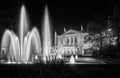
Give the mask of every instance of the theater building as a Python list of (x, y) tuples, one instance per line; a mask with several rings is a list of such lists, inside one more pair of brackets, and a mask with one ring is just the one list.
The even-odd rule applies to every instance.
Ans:
[(83, 56), (88, 55), (86, 56), (90, 56), (93, 54), (89, 51), (90, 52), (86, 53), (87, 49), (91, 48), (92, 46), (93, 45), (89, 42), (85, 43), (85, 36), (89, 35), (89, 33), (82, 31), (84, 30), (79, 31), (71, 29), (67, 31), (64, 31), (64, 33), (60, 35), (57, 35), (56, 31), (55, 34), (55, 45), (57, 49), (57, 53), (61, 54), (62, 55), (77, 55), (75, 54)]

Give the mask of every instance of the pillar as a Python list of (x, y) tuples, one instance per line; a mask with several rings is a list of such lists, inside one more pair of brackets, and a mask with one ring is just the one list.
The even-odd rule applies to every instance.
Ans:
[(71, 45), (71, 37), (69, 37), (69, 45)]
[(71, 44), (75, 45), (75, 37), (73, 37), (73, 43)]

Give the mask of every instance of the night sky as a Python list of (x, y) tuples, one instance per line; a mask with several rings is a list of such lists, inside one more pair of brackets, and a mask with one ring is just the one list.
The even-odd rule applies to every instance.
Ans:
[(95, 1), (89, 0), (78, 0), (80, 1), (74, 0), (71, 1), (67, 0), (48, 0), (50, 1), (41, 0), (35, 1), (37, 0), (2, 0), (2, 1), (0, 0), (0, 34), (1, 36), (6, 28), (12, 29), (15, 32), (17, 32), (19, 21), (20, 8), (22, 4), (24, 4), (26, 8), (28, 16), (29, 16), (30, 30), (33, 26), (37, 26), (40, 32), (41, 32), (42, 28), (41, 28), (43, 20), (43, 16), (45, 4), (46, 6), (47, 4), (49, 11), (51, 25), (53, 29), (53, 33), (56, 30), (58, 33), (59, 34), (63, 33), (63, 28), (65, 27), (67, 30), (72, 29), (80, 30), (80, 26), (83, 25), (85, 29), (90, 19), (92, 19), (94, 15), (95, 14), (100, 11), (106, 12), (107, 16), (111, 15), (113, 11), (113, 7), (115, 6), (117, 2), (108, 0), (93, 0)]

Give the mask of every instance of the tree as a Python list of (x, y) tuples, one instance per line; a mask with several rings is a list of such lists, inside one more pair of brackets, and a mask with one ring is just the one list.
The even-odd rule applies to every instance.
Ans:
[(107, 22), (105, 21), (107, 21), (105, 13), (102, 11), (100, 11), (94, 15), (93, 19), (89, 21), (87, 29), (89, 31), (95, 32), (96, 34), (96, 32), (98, 33), (102, 32), (100, 31), (102, 30), (107, 26)]
[(88, 24), (87, 30), (95, 33), (100, 33), (100, 50), (102, 47), (102, 38), (101, 31), (106, 28), (107, 28), (107, 17), (105, 12), (101, 11), (100, 11), (94, 15), (93, 20), (90, 20)]
[(120, 8), (117, 6), (115, 6), (113, 12), (112, 23), (114, 28), (115, 27), (117, 30), (117, 44), (118, 46), (120, 36), (119, 35), (120, 31), (119, 33), (120, 25), (120, 9), (119, 11)]

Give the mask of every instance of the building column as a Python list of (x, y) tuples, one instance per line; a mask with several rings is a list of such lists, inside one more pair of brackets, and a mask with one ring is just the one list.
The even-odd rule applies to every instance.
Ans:
[(69, 45), (71, 45), (71, 37), (69, 37)]
[(71, 44), (75, 45), (75, 37), (73, 37), (73, 43)]
[(84, 53), (84, 48), (82, 46), (82, 56)]
[(82, 54), (81, 51), (81, 46), (80, 39), (80, 35), (78, 35), (77, 38), (78, 50), (78, 52), (81, 52), (78, 54)]
[(63, 45), (66, 45), (66, 37), (64, 37), (63, 40)]
[(65, 37), (65, 45), (67, 45), (67, 37)]

